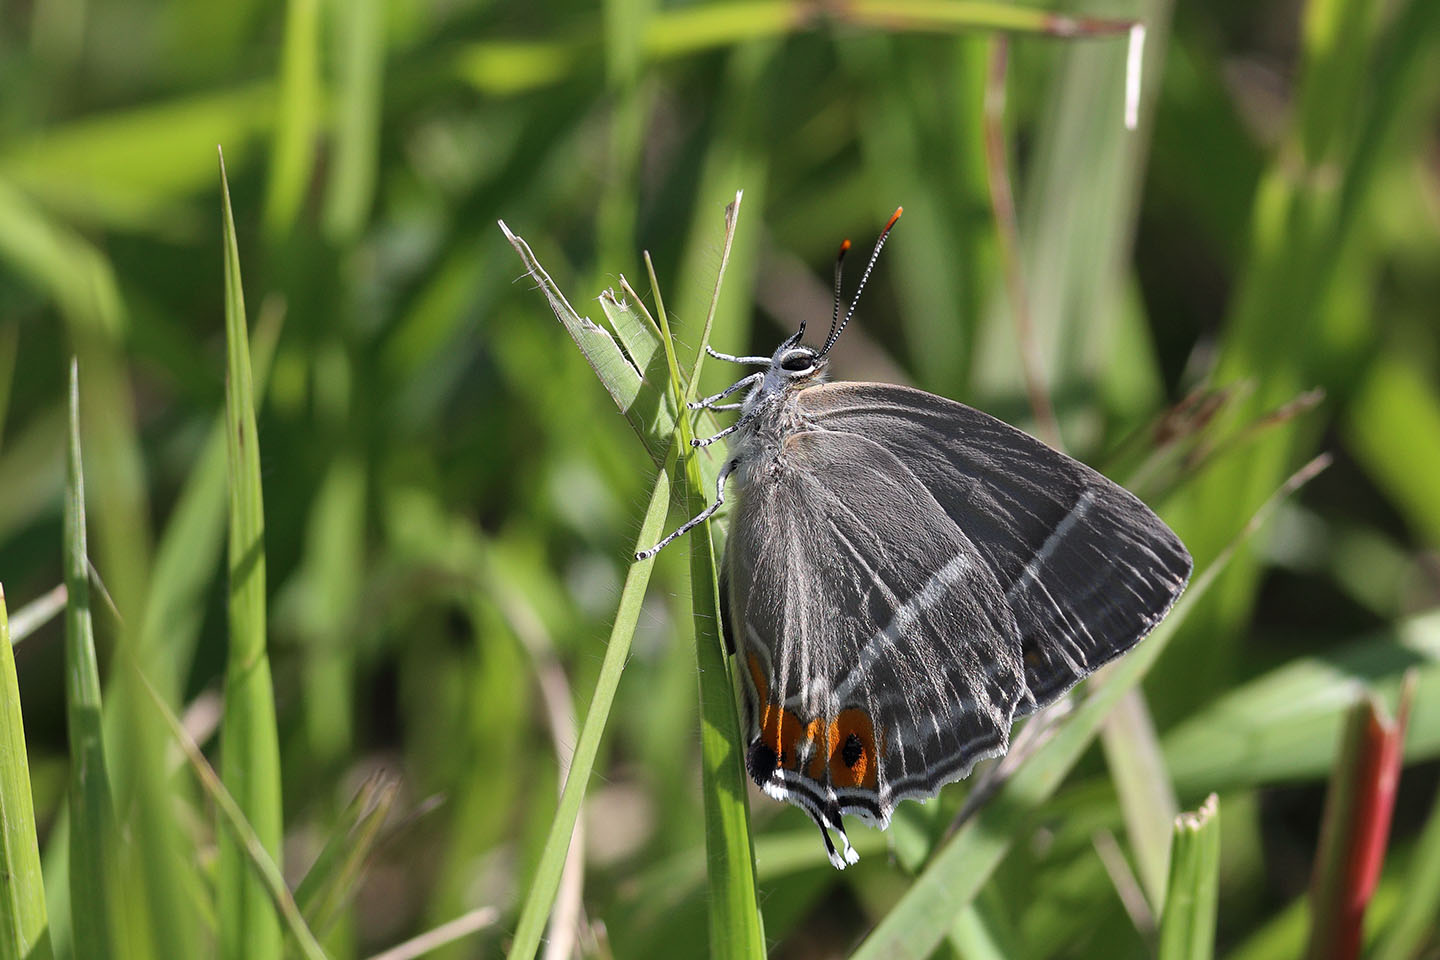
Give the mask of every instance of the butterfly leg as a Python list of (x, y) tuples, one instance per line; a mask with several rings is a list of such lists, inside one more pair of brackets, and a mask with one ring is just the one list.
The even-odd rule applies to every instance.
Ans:
[(749, 415), (743, 416), (732, 424), (710, 437), (702, 439), (696, 438), (691, 440), (691, 446), (697, 448), (706, 447), (728, 436), (747, 424), (753, 417), (753, 412)]
[(723, 361), (746, 365), (757, 365), (768, 366), (772, 358), (755, 356), (741, 357), (717, 352), (707, 344), (706, 351), (711, 357)]
[(670, 543), (713, 515), (724, 502), (724, 486), (728, 478), (739, 463), (738, 459), (732, 459), (723, 466), (718, 474), (716, 486), (716, 498), (714, 502), (682, 525), (651, 548), (634, 555), (637, 561), (649, 559)]
[(717, 402), (744, 388), (760, 381), (765, 376), (761, 373), (756, 373), (741, 379), (719, 393), (701, 400), (691, 402), (687, 405), (692, 411), (706, 408), (721, 409), (732, 409), (741, 405), (731, 405), (723, 407), (715, 407)]

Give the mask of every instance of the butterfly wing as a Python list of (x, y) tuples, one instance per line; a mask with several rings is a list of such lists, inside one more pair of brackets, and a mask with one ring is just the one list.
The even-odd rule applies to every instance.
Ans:
[(977, 760), (1004, 752), (1013, 716), (1025, 693), (1017, 624), (984, 555), (905, 465), (882, 445), (850, 433), (810, 431), (789, 435), (777, 459), (752, 470), (732, 522), (726, 554), (726, 592), (743, 693), (749, 772), (769, 794), (804, 807), (823, 826), (837, 827), (844, 812), (884, 825), (898, 798), (933, 795), (942, 784), (965, 775)]
[(1185, 586), (1193, 566), (1190, 556), (1176, 535), (1138, 498), (1092, 469), (1052, 449), (1023, 432), (973, 408), (911, 388), (876, 383), (834, 383), (807, 388), (799, 394), (800, 414), (817, 429), (883, 438), (884, 445), (931, 493), (951, 521), (968, 536), (992, 573), (1019, 628), (1027, 692), (1024, 713), (1057, 699), (1080, 679), (1132, 647), (1163, 617)]

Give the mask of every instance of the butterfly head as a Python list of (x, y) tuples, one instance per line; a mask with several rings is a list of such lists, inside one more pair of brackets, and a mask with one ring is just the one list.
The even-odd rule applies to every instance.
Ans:
[(771, 359), (769, 370), (781, 383), (792, 383), (808, 381), (820, 375), (828, 364), (826, 357), (821, 353), (813, 348), (787, 340), (778, 347)]

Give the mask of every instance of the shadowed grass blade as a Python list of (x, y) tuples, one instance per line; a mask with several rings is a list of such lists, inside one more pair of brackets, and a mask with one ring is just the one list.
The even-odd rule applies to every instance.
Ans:
[[(262, 495), (253, 390), (237, 240), (222, 156), (220, 166), (224, 218), (227, 430), (230, 498), (229, 551), (229, 644), (225, 685), (225, 710), (221, 730), (221, 759), (224, 782), (270, 858), (280, 863), (282, 832), (281, 788), (276, 720), (266, 641), (265, 557)], [(230, 960), (274, 960), (281, 955), (280, 923), (268, 892), (252, 871), (248, 853), (225, 831), (220, 837), (217, 873), (219, 939), (222, 956)]]

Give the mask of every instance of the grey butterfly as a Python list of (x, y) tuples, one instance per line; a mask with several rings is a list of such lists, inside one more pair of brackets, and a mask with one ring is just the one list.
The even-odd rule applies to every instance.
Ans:
[[(881, 383), (824, 383), (828, 354), (849, 320), (891, 227), (901, 214), (898, 209), (881, 234), (842, 321), (838, 257), (830, 334), (819, 350), (803, 345), (804, 323), (768, 357), (715, 357), (765, 368), (691, 407), (741, 411), (736, 423), (695, 446), (730, 438), (713, 505), (638, 558), (650, 556), (719, 508), (732, 477), (736, 496), (721, 579), (724, 628), (742, 689), (747, 771), (768, 795), (803, 808), (819, 826), (830, 861), (840, 870), (859, 859), (842, 825), (845, 814), (884, 829), (899, 799), (932, 797), (946, 783), (965, 777), (979, 760), (1005, 753), (1013, 721), (1059, 698), (1081, 679), (1134, 646), (1163, 618), (1189, 580), (1193, 561), (1177, 536), (1137, 497), (1085, 465), (983, 412), (919, 390)], [(740, 404), (719, 402), (741, 390), (748, 391)]]

